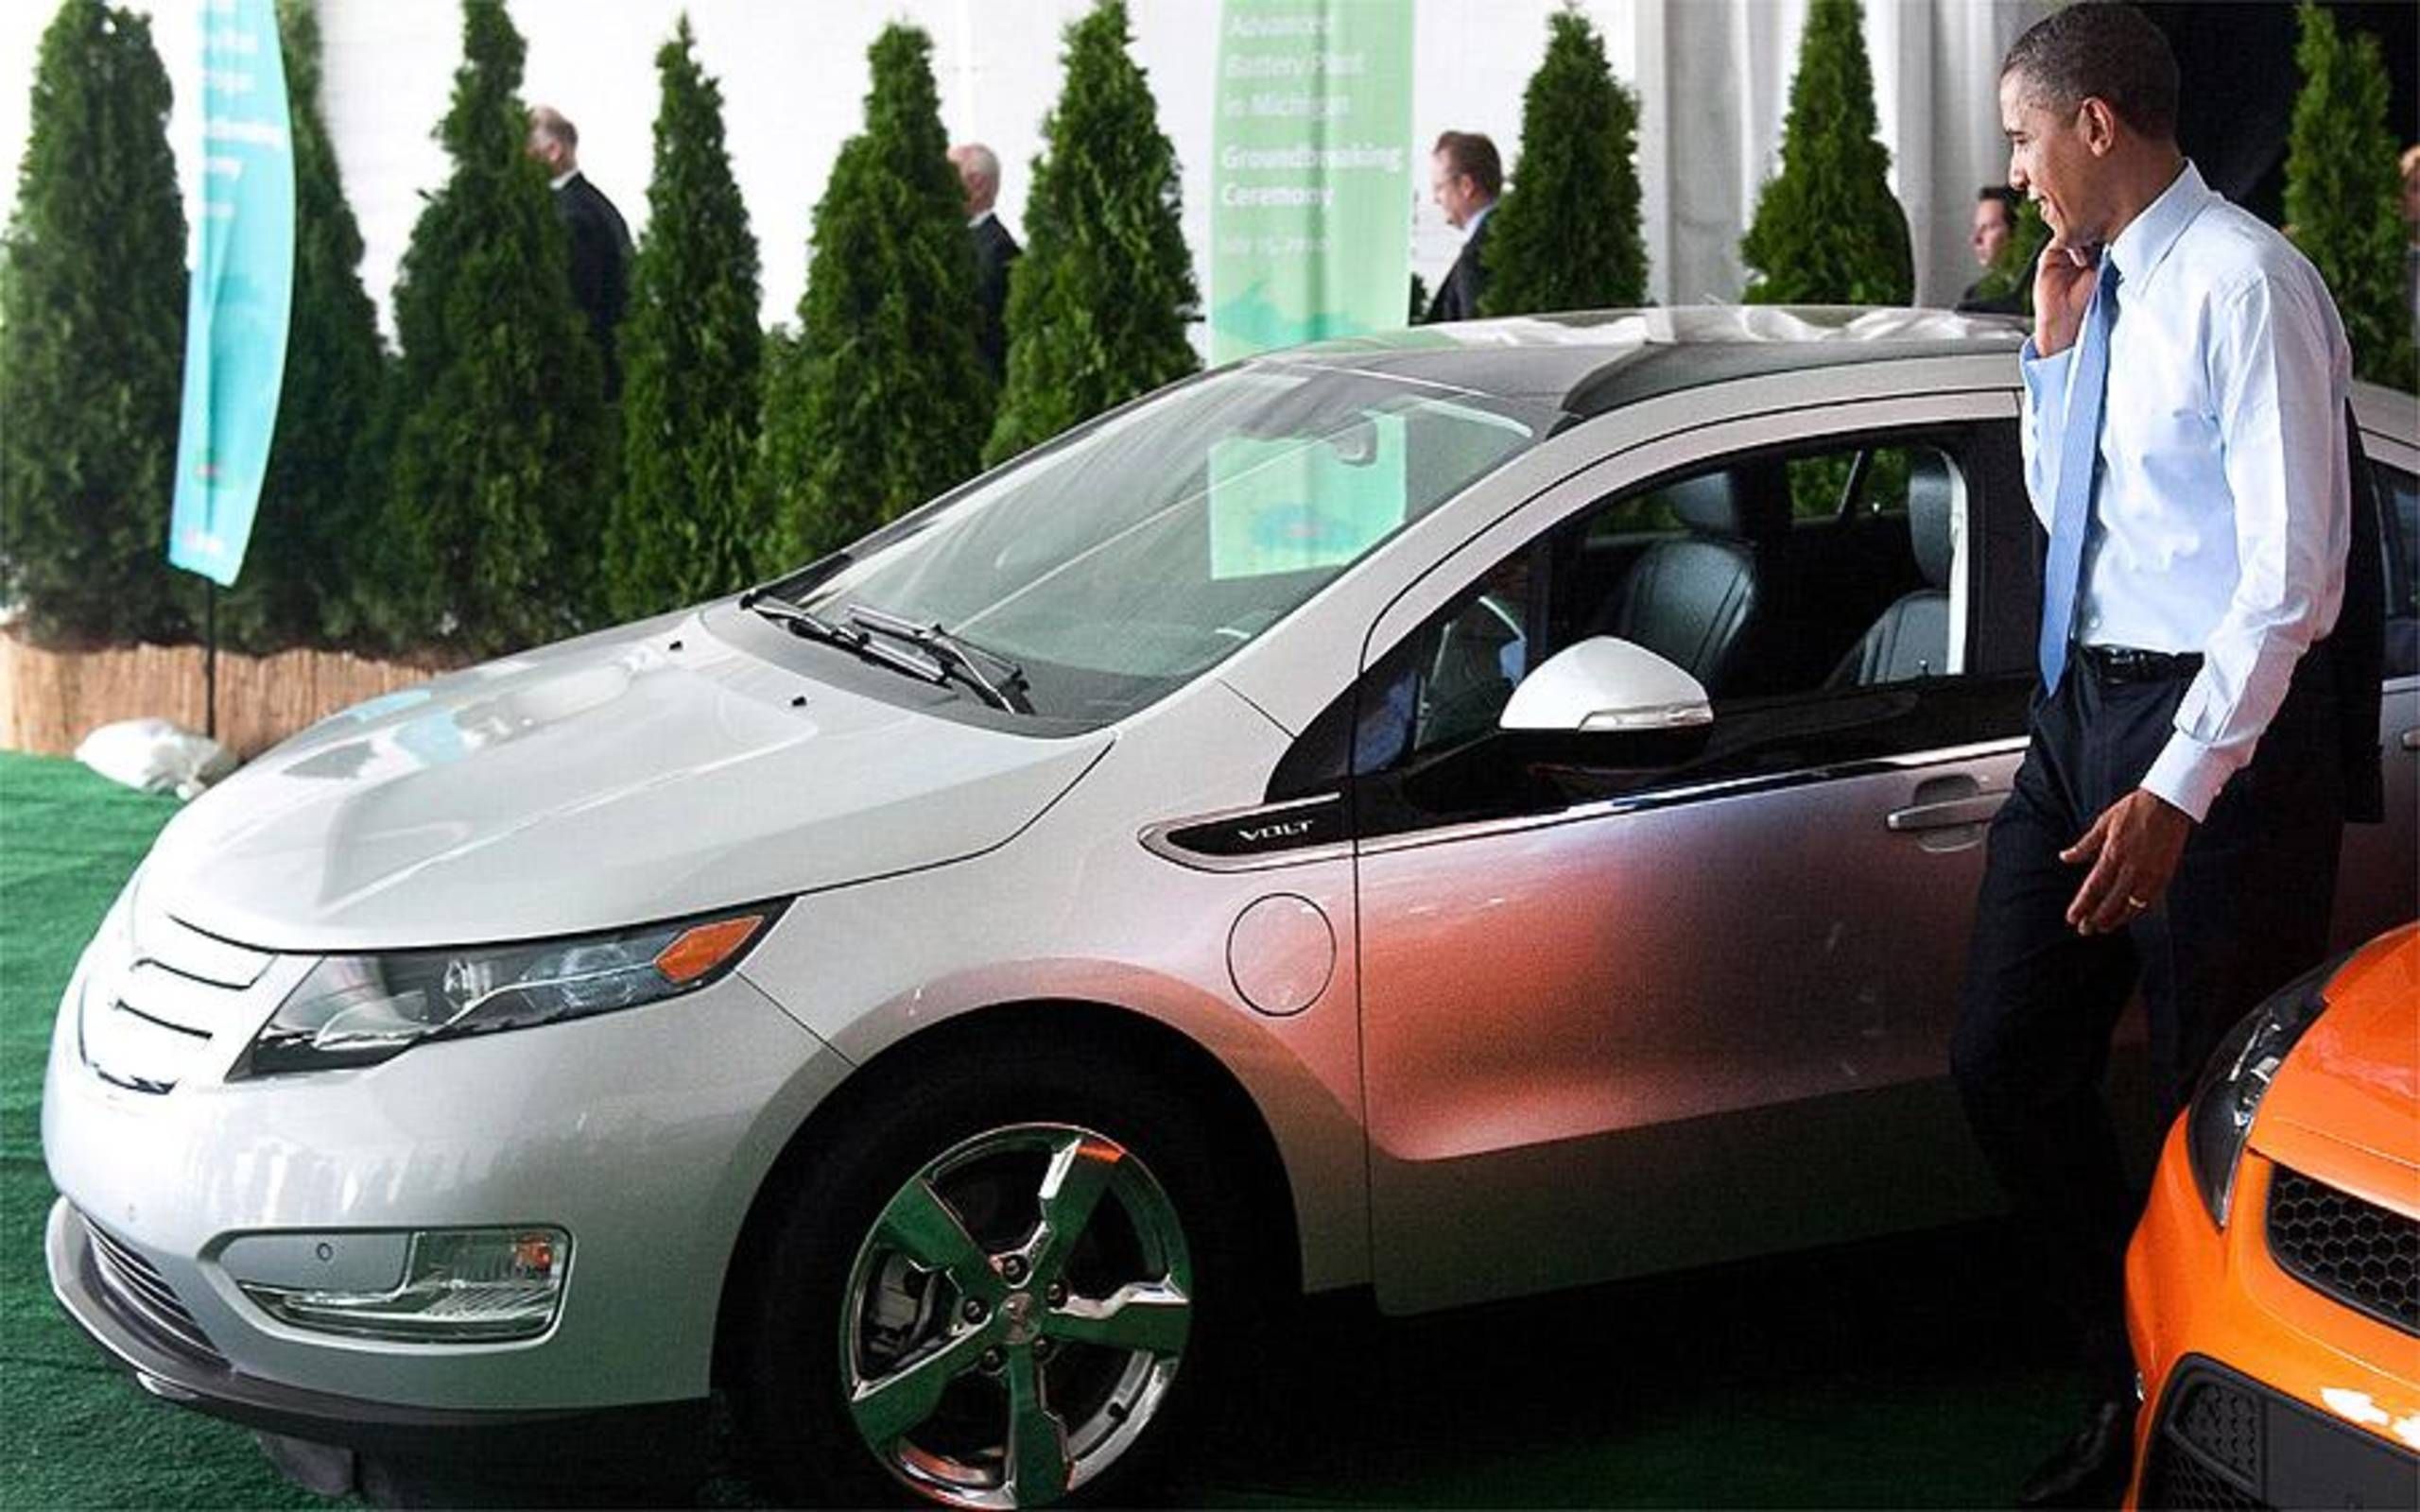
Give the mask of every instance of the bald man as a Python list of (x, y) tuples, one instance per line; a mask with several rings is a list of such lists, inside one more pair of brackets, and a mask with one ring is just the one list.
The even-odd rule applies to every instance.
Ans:
[(963, 143), (949, 148), (948, 157), (959, 175), (976, 254), (978, 314), (977, 345), (995, 380), (1005, 379), (1007, 352), (1005, 316), (1011, 266), (1021, 254), (1021, 247), (994, 213), (1001, 176), (997, 156), (987, 146), (978, 143)]
[(539, 105), (529, 112), (528, 155), (547, 168), (556, 209), (569, 232), (571, 286), (574, 300), (588, 320), (603, 362), (608, 397), (619, 394), (619, 374), (614, 334), (626, 302), (631, 243), (625, 220), (614, 204), (582, 175), (578, 163), (578, 131), (571, 122), (551, 106)]

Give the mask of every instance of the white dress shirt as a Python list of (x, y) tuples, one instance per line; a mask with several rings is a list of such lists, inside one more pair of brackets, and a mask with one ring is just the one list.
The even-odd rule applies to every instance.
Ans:
[[(2175, 714), (2173, 733), (2140, 785), (2201, 821), (2282, 704), (2297, 659), (2332, 628), (2341, 608), (2350, 527), (2349, 471), (2343, 432), (2351, 357), (2340, 318), (2319, 273), (2281, 234), (2209, 189), (2192, 163), (2104, 249), (2120, 276), (2098, 456), (2100, 474), (2085, 544), (2073, 639), (2080, 643), (2205, 657)], [(2020, 359), (2027, 390), (2022, 431), (2028, 484), (2037, 516), (2049, 524), (2075, 345), (2044, 359), (2029, 339)]]

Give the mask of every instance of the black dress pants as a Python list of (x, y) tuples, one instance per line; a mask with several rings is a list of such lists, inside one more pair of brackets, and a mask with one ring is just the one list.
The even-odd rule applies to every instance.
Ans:
[(2142, 1202), (2124, 1174), (2102, 1084), (2114, 1022), (2138, 985), (2148, 1012), (2153, 1108), (2164, 1126), (2183, 1106), (2212, 1046), (2247, 1010), (2325, 957), (2345, 807), (2329, 658), (2308, 654), (2249, 765), (2236, 773), (2191, 835), (2167, 894), (2122, 933), (2080, 936), (2064, 916), (2089, 868), (2059, 860), (2107, 806), (2135, 788), (2168, 741), (2190, 676), (2118, 681), (2090, 661), (2071, 657), (2059, 687), (2033, 708), (2030, 747), (1990, 836), (1951, 1067), (1974, 1134), (2023, 1222), (2042, 1243), (2047, 1280), (2075, 1315), (2095, 1395), (2125, 1397), (2134, 1376), (2123, 1314), (2123, 1253)]

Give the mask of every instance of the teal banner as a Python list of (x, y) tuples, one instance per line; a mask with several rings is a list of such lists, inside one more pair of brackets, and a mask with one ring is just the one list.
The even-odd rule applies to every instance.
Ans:
[(185, 371), (169, 555), (170, 563), (231, 587), (240, 571), (272, 442), (288, 335), (294, 256), (294, 176), (286, 87), (272, 0), (204, 0), (202, 108), (203, 191), (187, 318)]
[(1407, 323), (1415, 159), (1411, 140), (1413, 0), (1225, 0), (1220, 20), (1211, 221), (1211, 354), (1216, 362), (1322, 337), (1400, 328)]

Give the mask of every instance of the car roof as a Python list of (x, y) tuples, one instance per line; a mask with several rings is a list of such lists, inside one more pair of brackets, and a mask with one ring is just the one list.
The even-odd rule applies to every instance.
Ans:
[(1286, 351), (1267, 360), (1291, 365), (1345, 369), (1513, 401), (1542, 403), (1582, 419), (1661, 395), (1739, 378), (1898, 359), (1988, 355), (2004, 359), (2012, 387), (2018, 380), (2015, 353), (2031, 327), (2021, 318), (1922, 309), (1838, 306), (1715, 305), (1539, 315), (1431, 326), (1327, 340)]

